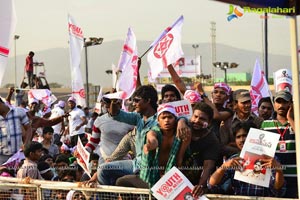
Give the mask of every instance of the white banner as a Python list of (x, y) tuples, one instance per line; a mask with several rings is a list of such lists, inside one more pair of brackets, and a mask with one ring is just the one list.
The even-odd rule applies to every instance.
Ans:
[(90, 154), (84, 147), (82, 143), (80, 138), (78, 136), (77, 148), (78, 149), (76, 149), (78, 153), (76, 157), (77, 157), (76, 160), (78, 164), (82, 167), (89, 177), (91, 177), (89, 169), (89, 164)]
[(167, 104), (170, 104), (175, 107), (175, 110), (178, 117), (184, 116), (185, 117), (188, 119), (190, 119), (192, 116), (193, 112), (192, 107), (189, 101), (185, 100), (183, 100), (179, 101), (170, 102)]
[(262, 71), (258, 60), (256, 60), (256, 61), (253, 72), (251, 83), (250, 94), (251, 95), (252, 109), (251, 107), (252, 112), (258, 115), (258, 104), (260, 99), (264, 97), (269, 97), (270, 95), (269, 87), (264, 74)]
[(34, 99), (41, 101), (49, 108), (51, 107), (51, 103), (52, 105), (57, 99), (52, 93), (50, 90), (46, 89), (30, 89), (28, 93), (28, 102), (30, 102)]
[(122, 70), (118, 83), (118, 91), (123, 91), (125, 94), (124, 99), (128, 99), (132, 95), (136, 88), (137, 83), (138, 67), (138, 58), (137, 54), (136, 37), (134, 33), (131, 28), (128, 28), (127, 38), (126, 39), (123, 48), (118, 66), (118, 70)]
[(161, 71), (165, 68), (167, 68), (168, 65), (176, 63), (183, 55), (183, 53), (181, 45), (181, 31), (184, 19), (182, 15), (176, 22), (176, 23), (169, 32), (166, 33), (149, 52), (147, 58), (151, 71), (152, 80), (153, 79), (155, 79)]
[[(201, 60), (200, 55), (196, 56), (185, 56), (179, 59), (173, 67), (174, 69), (180, 77), (196, 77), (196, 76), (201, 74), (200, 69)], [(170, 78), (171, 76), (167, 68), (165, 68), (159, 73), (158, 77), (163, 78), (163, 77), (167, 77)]]
[(14, 36), (16, 24), (16, 15), (15, 11), (14, 0), (0, 0), (0, 32), (1, 30), (0, 39), (0, 86), (7, 66), (9, 51), (10, 53), (10, 47)]
[(275, 92), (278, 92), (282, 90), (286, 90), (290, 92), (292, 95), (292, 74), (290, 70), (288, 69), (281, 69), (277, 71), (273, 74), (274, 80)]
[[(174, 167), (168, 171), (151, 189), (152, 192), (154, 197), (159, 200), (163, 200), (170, 199), (176, 200), (191, 199), (204, 200), (208, 199), (204, 195), (198, 198), (193, 198), (192, 193), (192, 191), (194, 187), (190, 181), (186, 178), (182, 172), (175, 167)], [(189, 196), (190, 198), (187, 197)]]
[(82, 106), (83, 107), (87, 106), (86, 105), (85, 98), (85, 93), (84, 86), (80, 69), (81, 53), (82, 50), (84, 45), (84, 38), (82, 30), (77, 24), (74, 19), (71, 15), (68, 15), (68, 28), (69, 32), (70, 58), (71, 75), (72, 81), (72, 95), (76, 100), (77, 104)]
[(265, 187), (269, 187), (271, 175), (271, 169), (268, 169), (261, 167), (262, 163), (259, 163), (261, 158), (262, 159), (270, 158), (274, 157), (277, 145), (279, 140), (280, 134), (270, 132), (257, 129), (251, 128), (248, 134), (242, 150), (239, 156), (244, 159), (243, 167), (240, 171), (236, 170), (235, 173), (234, 179), (242, 181), (248, 183)]

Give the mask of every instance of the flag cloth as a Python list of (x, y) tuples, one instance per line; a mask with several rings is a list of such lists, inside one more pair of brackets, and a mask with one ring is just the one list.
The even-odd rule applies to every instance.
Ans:
[(250, 91), (252, 106), (252, 112), (258, 115), (258, 103), (261, 98), (270, 96), (270, 92), (269, 87), (263, 72), (261, 69), (260, 65), (258, 60), (256, 60), (252, 77), (251, 83), (251, 87)]
[(1, 85), (2, 81), (7, 65), (9, 52), (10, 52), (10, 48), (13, 37), (15, 32), (16, 22), (16, 15), (15, 11), (14, 0), (4, 1), (6, 0), (0, 0), (0, 32), (1, 30), (0, 39), (0, 83)]
[(34, 99), (37, 100), (42, 101), (42, 103), (46, 105), (49, 109), (51, 107), (51, 103), (52, 104), (58, 99), (52, 93), (50, 90), (46, 89), (32, 89), (28, 91), (28, 102), (32, 102)]
[(169, 65), (175, 63), (184, 55), (182, 50), (181, 43), (181, 31), (184, 19), (182, 15), (176, 22), (169, 32), (166, 33), (153, 47), (149, 52), (147, 58), (150, 67), (152, 79), (155, 79), (161, 71)]
[(68, 28), (69, 34), (70, 56), (70, 65), (71, 69), (72, 87), (72, 95), (76, 100), (77, 104), (82, 106), (83, 107), (87, 106), (86, 105), (85, 98), (85, 92), (81, 73), (80, 69), (81, 53), (82, 50), (84, 45), (84, 38), (82, 30), (77, 24), (74, 19), (71, 15), (68, 15)]
[(121, 55), (118, 66), (118, 70), (119, 69), (123, 70), (118, 81), (118, 91), (122, 91), (125, 93), (124, 94), (121, 99), (128, 99), (132, 95), (136, 88), (137, 83), (138, 69), (138, 59), (136, 41), (136, 37), (134, 33), (131, 28), (128, 28), (127, 38), (126, 38)]

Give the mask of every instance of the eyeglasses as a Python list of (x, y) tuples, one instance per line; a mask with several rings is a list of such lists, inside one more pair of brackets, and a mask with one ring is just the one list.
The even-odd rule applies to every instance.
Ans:
[(133, 102), (135, 103), (139, 103), (142, 99), (143, 98), (133, 98)]

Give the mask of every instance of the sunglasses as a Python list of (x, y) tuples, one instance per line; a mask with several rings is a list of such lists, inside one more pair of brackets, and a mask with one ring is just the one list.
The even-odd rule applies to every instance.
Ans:
[(141, 98), (135, 98), (137, 97), (133, 98), (132, 102), (133, 101), (134, 103), (138, 103), (143, 99)]

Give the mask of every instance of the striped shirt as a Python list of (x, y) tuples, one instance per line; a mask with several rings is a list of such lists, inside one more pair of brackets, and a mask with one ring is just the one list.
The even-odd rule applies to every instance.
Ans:
[(15, 108), (11, 108), (4, 119), (1, 115), (0, 118), (0, 155), (12, 155), (17, 152), (20, 148), (22, 144), (22, 127), (23, 125), (27, 125), (29, 124), (29, 120), (25, 112), (22, 108), (14, 107)]
[[(296, 197), (297, 195), (297, 173), (296, 158), (295, 135), (289, 123), (289, 122), (282, 124), (276, 120), (265, 120), (262, 124), (261, 128), (264, 130), (276, 133), (281, 135), (279, 142), (276, 149), (275, 156), (278, 157), (283, 169), (284, 177), (287, 183), (287, 188), (286, 197)], [(280, 151), (280, 141), (284, 141), (286, 147), (286, 151)]]

